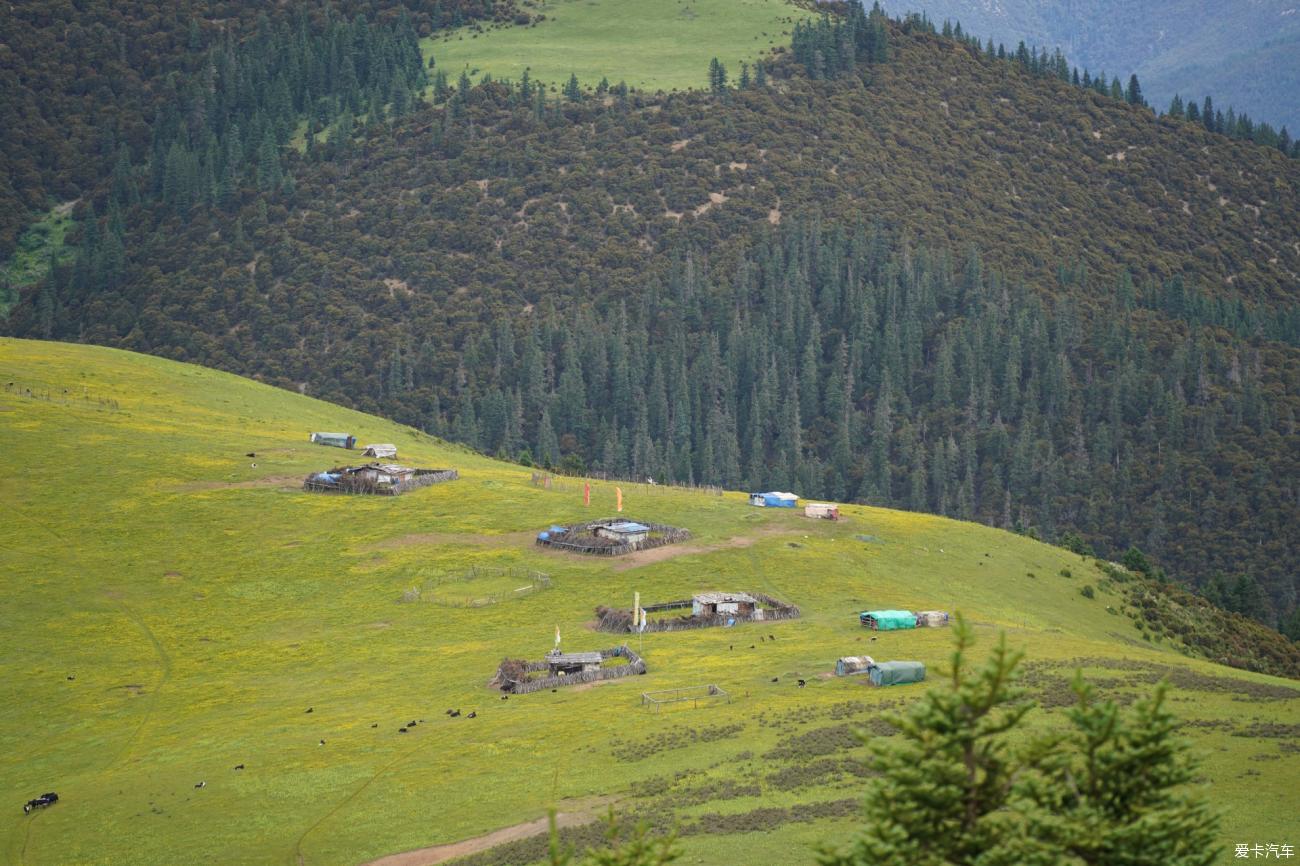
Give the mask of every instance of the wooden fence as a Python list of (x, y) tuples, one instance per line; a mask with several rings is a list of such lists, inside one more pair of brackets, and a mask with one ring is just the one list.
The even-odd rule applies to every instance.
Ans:
[(666, 705), (688, 702), (692, 702), (697, 708), (700, 700), (720, 700), (730, 703), (730, 695), (714, 683), (700, 686), (696, 686), (642, 693), (641, 698), (642, 707), (649, 707), (657, 712)]
[[(500, 669), (494, 681), (504, 691), (522, 694), (548, 689), (614, 679), (630, 676), (645, 674), (647, 669), (644, 660), (627, 646), (622, 646), (600, 650), (602, 660), (617, 657), (626, 658), (627, 664), (578, 673), (559, 675), (521, 681), (505, 679)], [(549, 663), (545, 660), (526, 663), (525, 672), (532, 673), (549, 670)]]
[(394, 484), (380, 484), (372, 479), (354, 474), (344, 474), (336, 481), (332, 482), (324, 480), (320, 477), (322, 473), (314, 473), (306, 478), (302, 489), (314, 492), (366, 495), (394, 496), (424, 487), (458, 479), (458, 471), (454, 469), (438, 469), (434, 470), (416, 469), (411, 477)]
[(4, 392), (15, 396), (65, 405), (77, 404), (91, 408), (113, 412), (120, 411), (120, 405), (117, 399), (90, 395), (87, 387), (83, 385), (76, 385), (70, 388), (52, 389), (48, 386), (43, 388), (39, 387), (33, 388), (10, 380), (4, 386)]
[[(489, 606), (551, 588), (551, 579), (549, 575), (535, 570), (509, 566), (498, 567), (473, 565), (461, 577), (445, 579), (403, 594), (402, 601), (424, 601), (446, 607), (473, 609)], [(450, 590), (458, 583), (471, 581), (486, 577), (509, 577), (522, 581), (527, 581), (525, 585), (509, 591), (502, 591), (472, 598), (450, 598), (438, 595), (439, 588), (445, 587)]]
[(624, 543), (595, 536), (592, 531), (595, 526), (619, 522), (625, 518), (605, 518), (567, 527), (565, 532), (559, 535), (552, 533), (544, 540), (539, 534), (536, 544), (572, 552), (600, 556), (617, 556), (640, 550), (648, 550), (687, 540), (691, 537), (691, 532), (682, 528), (652, 523), (645, 523), (649, 530), (649, 535), (644, 541), (633, 543)]
[[(782, 602), (770, 596), (759, 593), (746, 593), (768, 607), (756, 610), (754, 614), (742, 614), (724, 613), (711, 616), (699, 616), (653, 619), (647, 616), (646, 632), (666, 632), (726, 626), (731, 620), (736, 624), (751, 622), (769, 622), (800, 618), (801, 612), (797, 606)], [(598, 621), (597, 630), (614, 633), (631, 633), (636, 631), (631, 610), (596, 609)], [(672, 610), (692, 608), (692, 600), (688, 599), (642, 606), (648, 614)]]
[(444, 482), (455, 480), (459, 478), (458, 470), (454, 469), (422, 470), (417, 469), (412, 477), (394, 486), (394, 494), (398, 494)]

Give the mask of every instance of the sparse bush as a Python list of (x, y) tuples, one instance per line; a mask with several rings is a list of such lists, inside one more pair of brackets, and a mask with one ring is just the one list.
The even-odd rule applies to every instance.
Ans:
[(1084, 598), (1091, 599), (1095, 598), (1095, 592), (1092, 585), (1088, 584), (1083, 586), (1080, 590), (1080, 593)]

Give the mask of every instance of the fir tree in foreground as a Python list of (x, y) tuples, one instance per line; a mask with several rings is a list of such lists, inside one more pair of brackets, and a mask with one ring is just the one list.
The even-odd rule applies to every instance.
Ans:
[[(822, 866), (1206, 866), (1220, 853), (1218, 818), (1203, 799), (1185, 789), (1197, 772), (1186, 743), (1176, 736), (1177, 720), (1165, 707), (1167, 683), (1126, 711), (1111, 701), (1098, 701), (1079, 673), (1072, 684), (1079, 703), (1065, 713), (1065, 728), (1032, 735), (1021, 726), (1034, 705), (1015, 682), (1022, 653), (1009, 650), (1004, 634), (984, 665), (972, 671), (966, 663), (974, 632), (958, 615), (948, 683), (927, 691), (905, 714), (889, 719), (900, 731), (894, 738), (865, 739), (872, 748), (871, 768), (879, 774), (866, 794), (864, 828), (845, 851), (823, 850), (817, 859)], [(560, 841), (552, 813), (549, 866), (664, 866), (682, 856), (673, 837), (655, 838), (643, 823), (628, 832), (610, 815), (605, 848), (589, 851), (581, 862)]]
[(1175, 736), (1176, 720), (1165, 708), (1166, 685), (1124, 712), (1111, 701), (1098, 702), (1079, 675), (1073, 684), (1079, 703), (1067, 713), (1068, 729), (1028, 738), (1019, 730), (1032, 705), (1014, 682), (1021, 654), (1008, 649), (1004, 635), (986, 663), (973, 673), (967, 669), (967, 652), (972, 642), (971, 628), (958, 617), (948, 686), (929, 690), (907, 713), (893, 720), (900, 736), (873, 744), (872, 768), (882, 774), (867, 791), (867, 825), (846, 852), (824, 851), (819, 859), (824, 866), (963, 864), (994, 866), (1017, 864), (1130, 864), (1134, 866), (1192, 866), (1212, 863), (1217, 855), (1217, 818), (1203, 800), (1183, 790), (1196, 773), (1185, 743)]

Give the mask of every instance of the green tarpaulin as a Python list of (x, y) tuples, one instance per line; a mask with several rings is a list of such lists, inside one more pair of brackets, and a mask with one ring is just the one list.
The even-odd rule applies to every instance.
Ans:
[(916, 627), (916, 617), (912, 612), (903, 610), (876, 610), (874, 611), (865, 611), (860, 614), (860, 622), (867, 627), (879, 630), (912, 629)]
[(925, 677), (925, 666), (922, 662), (908, 661), (890, 661), (879, 663), (870, 669), (869, 674), (872, 684), (876, 686), (917, 683), (923, 681)]

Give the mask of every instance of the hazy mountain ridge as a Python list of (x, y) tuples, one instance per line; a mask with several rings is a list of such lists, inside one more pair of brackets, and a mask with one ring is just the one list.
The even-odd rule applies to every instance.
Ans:
[(1208, 93), (1223, 110), (1230, 106), (1276, 128), (1286, 125), (1294, 133), (1300, 122), (1300, 7), (1292, 0), (1258, 0), (1229, 4), (1184, 0), (1166, 3), (1155, 0), (1077, 0), (1067, 3), (1034, 0), (891, 0), (882, 3), (893, 15), (918, 10), (940, 24), (946, 19), (961, 23), (965, 32), (1013, 46), (1020, 40), (1049, 48), (1060, 47), (1072, 64), (1126, 80), (1136, 72), (1150, 103), (1162, 111), (1176, 93), (1200, 102)]

